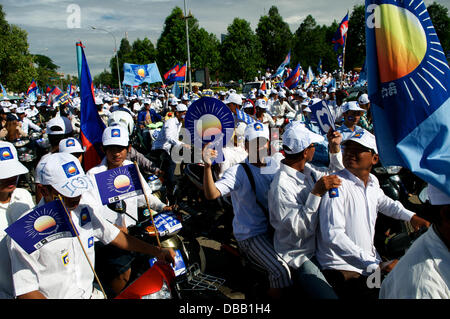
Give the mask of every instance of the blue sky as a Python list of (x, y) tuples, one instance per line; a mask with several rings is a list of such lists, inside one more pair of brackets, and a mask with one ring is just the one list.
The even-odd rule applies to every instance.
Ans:
[[(112, 36), (102, 31), (92, 30), (90, 26), (106, 29), (113, 33), (118, 45), (126, 33), (131, 44), (137, 38), (148, 37), (155, 45), (162, 31), (165, 19), (176, 5), (184, 9), (184, 0), (81, 0), (2, 0), (3, 10), (9, 23), (16, 24), (27, 31), (31, 53), (48, 55), (60, 67), (59, 71), (66, 74), (77, 75), (75, 42), (81, 40), (86, 47), (85, 51), (92, 75), (96, 75), (105, 69), (109, 69), (109, 60), (113, 56), (114, 40)], [(335, 20), (339, 22), (354, 5), (365, 3), (361, 0), (276, 0), (186, 0), (187, 7), (197, 19), (201, 27), (214, 34), (220, 39), (220, 35), (224, 33), (235, 17), (243, 18), (250, 22), (254, 31), (260, 18), (273, 5), (277, 6), (281, 15), (294, 32), (307, 15), (311, 14), (319, 24), (330, 24)], [(450, 0), (435, 0), (439, 3), (450, 9)], [(74, 8), (79, 8), (79, 19), (73, 19), (77, 12)], [(428, 5), (434, 1), (424, 1)], [(161, 74), (166, 70), (160, 70)]]

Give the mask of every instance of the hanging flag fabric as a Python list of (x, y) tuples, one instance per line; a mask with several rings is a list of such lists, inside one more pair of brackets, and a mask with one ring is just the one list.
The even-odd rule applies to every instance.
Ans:
[(308, 70), (305, 81), (305, 88), (308, 88), (311, 84), (314, 81), (315, 77), (314, 73), (313, 73), (311, 68), (309, 65)]
[(317, 69), (318, 74), (321, 75), (322, 73), (322, 59), (320, 59)]
[(424, 2), (407, 1), (402, 2), (366, 0), (366, 60), (368, 71), (368, 89), (375, 132), (380, 158), (383, 165), (395, 165), (405, 167), (424, 180), (450, 196), (450, 157), (448, 156), (450, 148), (450, 69)]
[(147, 83), (151, 84), (152, 83), (163, 82), (158, 68), (156, 63), (154, 63), (143, 65), (124, 63), (124, 79), (123, 84), (133, 86), (138, 86), (143, 83)]
[(339, 47), (344, 47), (345, 43), (345, 41), (348, 29), (348, 12), (341, 22), (337, 30), (332, 39), (332, 43), (334, 44), (334, 51), (337, 51)]
[(3, 85), (0, 82), (0, 98), (6, 98), (7, 96), (7, 92)]
[(288, 78), (284, 81), (284, 86), (290, 89), (292, 89), (296, 88), (299, 82), (301, 70), (300, 68), (300, 64), (298, 64), (296, 68), (290, 73)]
[[(102, 172), (95, 175), (97, 186), (102, 204), (106, 205), (132, 197), (142, 195), (143, 193), (143, 188), (139, 178), (139, 174), (134, 164), (130, 164), (124, 166)], [(111, 133), (114, 134), (114, 129)]]
[(176, 65), (163, 75), (165, 81), (166, 81), (173, 76), (179, 71), (179, 64)]
[(272, 77), (273, 78), (278, 77), (276, 76), (283, 77), (285, 71), (285, 67), (290, 64), (291, 56), (291, 52), (290, 50), (285, 59), (280, 65), (275, 73)]
[(63, 205), (60, 200), (55, 200), (31, 211), (22, 217), (5, 229), (5, 232), (25, 250), (29, 254), (49, 243), (60, 238), (75, 237), (77, 234), (71, 223)]
[(101, 146), (102, 146), (102, 134), (105, 128), (105, 124), (100, 117), (95, 104), (95, 95), (91, 75), (84, 51), (83, 46), (77, 46), (81, 51), (81, 65), (80, 92), (81, 101), (80, 110), (80, 129), (82, 145), (85, 147), (84, 160), (84, 168), (86, 172), (91, 168), (99, 164), (104, 156)]
[(27, 95), (31, 95), (32, 93), (36, 92), (37, 88), (38, 88), (36, 83), (34, 79), (33, 79), (30, 85), (27, 90)]

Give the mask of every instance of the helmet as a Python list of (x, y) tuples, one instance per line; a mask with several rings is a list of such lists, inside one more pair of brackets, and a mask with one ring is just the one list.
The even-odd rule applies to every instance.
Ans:
[(118, 110), (116, 110), (109, 115), (108, 120), (108, 126), (120, 125), (127, 129), (130, 135), (133, 133), (134, 127), (134, 121), (131, 115), (131, 114), (126, 111)]

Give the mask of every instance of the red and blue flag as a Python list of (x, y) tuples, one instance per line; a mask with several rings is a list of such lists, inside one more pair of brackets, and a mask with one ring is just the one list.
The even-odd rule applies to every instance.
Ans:
[(175, 75), (179, 70), (179, 64), (176, 65), (167, 72), (163, 76), (166, 81)]
[(346, 37), (348, 29), (348, 12), (341, 22), (338, 28), (338, 29), (334, 35), (332, 41), (335, 45), (334, 46), (334, 50), (337, 51), (339, 47), (344, 47), (345, 45)]
[(101, 148), (102, 144), (102, 135), (105, 128), (105, 125), (99, 115), (95, 103), (95, 97), (93, 84), (88, 64), (85, 55), (83, 47), (81, 47), (81, 67), (80, 90), (81, 101), (80, 112), (81, 113), (80, 124), (81, 138), (82, 144), (85, 148), (84, 159), (84, 168), (86, 172), (91, 168), (99, 164), (104, 156), (104, 154)]
[(37, 91), (38, 88), (36, 83), (34, 79), (33, 79), (29, 87), (28, 86), (27, 95), (33, 94), (32, 93)]
[(284, 82), (284, 86), (290, 89), (292, 89), (296, 88), (299, 82), (300, 78), (301, 69), (300, 64), (298, 64), (294, 71), (292, 71), (288, 77)]

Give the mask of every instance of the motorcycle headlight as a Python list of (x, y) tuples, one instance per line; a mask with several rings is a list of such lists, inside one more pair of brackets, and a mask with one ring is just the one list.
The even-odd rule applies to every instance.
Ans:
[(386, 167), (386, 169), (389, 175), (390, 174), (398, 174), (402, 168), (401, 166), (390, 166)]
[(143, 295), (141, 299), (172, 299), (172, 296), (169, 288), (165, 280), (163, 280), (163, 284), (160, 290), (159, 291), (152, 294), (146, 295), (144, 297)]
[(376, 167), (375, 169), (374, 167), (374, 171), (378, 174), (386, 174), (387, 172), (386, 168), (382, 167)]

